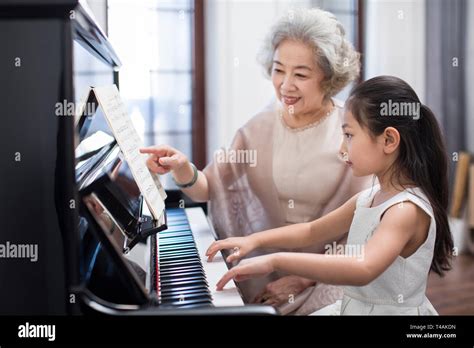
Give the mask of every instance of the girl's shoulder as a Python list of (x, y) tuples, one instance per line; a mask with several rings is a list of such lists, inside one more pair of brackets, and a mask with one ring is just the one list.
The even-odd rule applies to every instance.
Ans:
[(434, 219), (434, 215), (433, 210), (429, 200), (427, 196), (421, 188), (417, 187), (411, 187), (413, 188), (408, 188), (400, 193), (400, 201), (409, 201), (413, 203), (423, 210), (428, 215)]
[(407, 188), (393, 196), (384, 202), (372, 208), (369, 208), (371, 204), (373, 198), (376, 193), (380, 190), (380, 184), (376, 184), (371, 187), (363, 191), (361, 191), (357, 199), (356, 207), (362, 207), (376, 210), (380, 210), (381, 214), (392, 206), (399, 204), (403, 202), (409, 201), (421, 208), (424, 211), (431, 217), (434, 217), (433, 210), (431, 206), (430, 202), (428, 198), (421, 188), (417, 187), (413, 187)]

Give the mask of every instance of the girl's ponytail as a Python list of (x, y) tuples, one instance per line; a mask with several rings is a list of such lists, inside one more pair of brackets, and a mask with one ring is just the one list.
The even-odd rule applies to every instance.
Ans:
[(433, 113), (428, 106), (421, 104), (420, 111), (419, 128), (421, 141), (423, 141), (425, 150), (421, 151), (423, 163), (426, 167), (426, 173), (431, 177), (427, 178), (417, 177), (417, 170), (412, 173), (413, 179), (428, 197), (433, 211), (436, 222), (436, 236), (433, 261), (432, 262), (431, 270), (441, 275), (446, 271), (451, 269), (450, 262), (453, 251), (453, 241), (449, 226), (447, 214), (449, 195), (448, 187), (447, 156), (443, 139), (438, 123)]

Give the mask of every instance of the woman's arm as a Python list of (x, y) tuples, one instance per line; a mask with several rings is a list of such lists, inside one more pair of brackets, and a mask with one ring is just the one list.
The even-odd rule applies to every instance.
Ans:
[[(140, 153), (145, 153), (150, 155), (146, 163), (149, 169), (153, 172), (162, 175), (171, 172), (176, 182), (180, 184), (184, 184), (188, 183), (193, 179), (194, 173), (193, 168), (185, 155), (172, 147), (165, 145), (159, 145), (140, 149)], [(209, 200), (209, 192), (207, 179), (203, 172), (198, 171), (198, 177), (196, 182), (190, 187), (181, 190), (194, 201), (199, 202), (204, 202)]]
[[(385, 213), (375, 233), (363, 247), (357, 255), (310, 254), (302, 253), (277, 253), (258, 257), (242, 261), (239, 265), (229, 270), (217, 284), (217, 289), (221, 289), (231, 279), (239, 281), (267, 274), (276, 271), (280, 271), (312, 279), (328, 284), (363, 286), (374, 280), (389, 267), (408, 245), (414, 251), (426, 240), (430, 219), (422, 210), (412, 203), (404, 201), (404, 204), (391, 207)], [(417, 240), (413, 245), (412, 240)]]
[[(209, 200), (209, 191), (207, 177), (202, 171), (198, 171), (198, 178), (194, 185), (190, 187), (181, 189), (183, 193), (184, 193), (194, 201), (197, 202), (205, 202)], [(194, 173), (189, 160), (181, 167), (173, 171), (172, 174), (176, 182), (183, 184), (190, 182), (192, 180)]]

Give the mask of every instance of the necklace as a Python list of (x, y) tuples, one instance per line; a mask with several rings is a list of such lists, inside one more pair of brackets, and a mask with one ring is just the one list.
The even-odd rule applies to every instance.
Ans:
[(316, 121), (302, 127), (294, 128), (288, 126), (284, 120), (283, 115), (283, 109), (279, 107), (279, 114), (280, 120), (285, 128), (291, 132), (299, 132), (304, 131), (308, 129), (313, 128), (317, 126), (330, 116), (335, 109), (335, 107), (334, 103), (331, 104), (333, 104), (327, 113)]

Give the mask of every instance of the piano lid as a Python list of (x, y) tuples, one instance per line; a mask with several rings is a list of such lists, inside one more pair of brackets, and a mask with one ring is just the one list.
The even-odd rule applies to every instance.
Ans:
[(0, 18), (46, 18), (51, 17), (66, 18), (70, 18), (73, 28), (73, 38), (84, 47), (92, 54), (107, 64), (116, 68), (121, 67), (121, 62), (113, 47), (95, 19), (86, 2), (79, 0), (2, 0), (0, 3)]
[(121, 62), (119, 58), (104, 32), (94, 18), (92, 12), (85, 1), (80, 1), (75, 9), (75, 17), (72, 22), (74, 27), (74, 39), (88, 50), (94, 55), (106, 63), (117, 68), (121, 66)]

